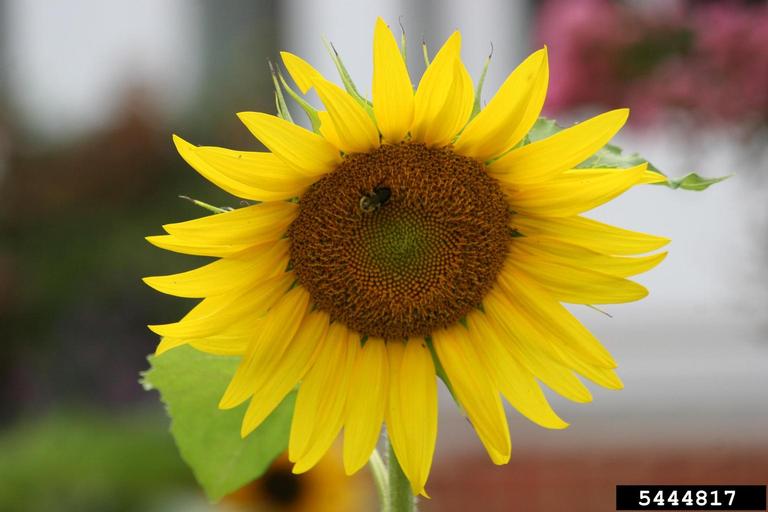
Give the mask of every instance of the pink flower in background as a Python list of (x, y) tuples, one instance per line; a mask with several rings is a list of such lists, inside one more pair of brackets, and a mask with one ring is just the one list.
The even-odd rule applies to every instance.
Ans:
[(768, 6), (729, 2), (698, 4), (683, 2), (644, 3), (635, 7), (607, 0), (584, 0), (576, 1), (548, 0), (542, 5), (537, 24), (537, 39), (550, 47), (552, 74), (561, 78), (551, 83), (547, 112), (556, 113), (588, 105), (607, 107), (630, 106), (634, 123), (647, 124), (672, 111), (683, 111), (700, 120), (712, 123), (732, 123), (763, 124), (768, 122)]

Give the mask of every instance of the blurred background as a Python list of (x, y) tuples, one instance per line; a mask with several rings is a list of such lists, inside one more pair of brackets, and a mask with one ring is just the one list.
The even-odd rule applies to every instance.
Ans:
[(159, 233), (161, 224), (201, 216), (202, 210), (176, 197), (182, 193), (214, 204), (238, 206), (239, 202), (203, 180), (175, 154), (169, 134), (177, 132), (193, 143), (259, 149), (234, 114), (246, 110), (275, 112), (267, 61), (284, 48), (304, 57), (330, 76), (335, 73), (320, 40), (323, 35), (335, 44), (361, 89), (370, 91), (372, 29), (377, 14), (394, 27), (401, 22), (410, 41), (409, 64), (414, 78), (422, 72), (419, 43), (424, 39), (434, 51), (455, 28), (463, 32), (465, 62), (476, 79), (493, 44), (493, 56), (485, 89), (486, 101), (508, 73), (532, 49), (548, 44), (552, 75), (545, 113), (567, 124), (613, 107), (630, 106), (633, 115), (617, 143), (648, 158), (668, 174), (736, 175), (702, 194), (641, 186), (592, 215), (617, 225), (671, 237), (670, 255), (660, 268), (640, 279), (652, 292), (642, 303), (606, 308), (612, 318), (587, 308), (573, 309), (615, 355), (627, 389), (617, 393), (594, 388), (595, 403), (579, 406), (552, 395), (553, 405), (572, 426), (564, 431), (543, 431), (510, 410), (514, 457), (508, 467), (493, 466), (466, 422), (443, 393), (437, 453), (423, 510), (612, 511), (616, 483), (765, 483), (768, 478), (768, 93), (768, 4), (764, 1), (453, 0), (267, 1), (135, 0), (131, 2), (0, 0), (0, 469), (0, 511), (108, 511), (307, 510), (313, 496), (333, 505), (329, 510), (370, 510), (374, 503), (368, 475), (346, 480), (334, 456), (293, 486), (289, 496), (274, 491), (273, 483), (290, 477), (279, 460), (270, 474), (216, 508), (208, 504), (176, 452), (157, 393), (143, 391), (137, 379), (157, 341), (144, 325), (177, 320), (190, 304), (155, 293), (140, 282), (142, 276), (176, 272), (197, 265), (196, 259), (154, 249), (142, 237)]

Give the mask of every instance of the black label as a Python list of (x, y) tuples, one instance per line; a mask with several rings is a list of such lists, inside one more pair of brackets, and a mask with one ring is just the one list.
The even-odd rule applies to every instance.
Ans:
[(616, 510), (719, 510), (766, 511), (766, 485), (652, 485), (616, 485)]

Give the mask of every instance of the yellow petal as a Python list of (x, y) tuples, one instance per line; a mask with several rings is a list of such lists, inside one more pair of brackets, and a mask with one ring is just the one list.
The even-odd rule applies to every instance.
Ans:
[(498, 465), (508, 463), (511, 452), (511, 442), (505, 413), (498, 392), (487, 377), (487, 370), (470, 341), (465, 328), (458, 324), (450, 328), (434, 332), (432, 336), (435, 350), (451, 384), (457, 400), (465, 410), (478, 435), (494, 463)]
[(209, 354), (231, 356), (243, 356), (245, 353), (253, 336), (239, 336), (233, 337), (213, 336), (196, 340), (191, 340), (187, 342), (195, 349)]
[(589, 391), (570, 370), (554, 359), (543, 350), (545, 338), (531, 323), (523, 312), (501, 292), (497, 289), (493, 289), (484, 297), (483, 304), (487, 319), (492, 330), (505, 333), (507, 342), (504, 346), (517, 360), (546, 385), (561, 395), (575, 402), (590, 402), (592, 397)]
[(532, 54), (512, 72), (488, 104), (466, 127), (455, 144), (455, 151), (460, 154), (482, 160), (488, 160), (503, 153), (514, 146), (530, 129), (540, 113), (546, 93), (548, 78), (548, 69), (546, 48)]
[(419, 339), (412, 339), (404, 343), (397, 341), (387, 343), (390, 373), (390, 392), (386, 420), (390, 440), (398, 460), (411, 485), (414, 494), (422, 494), (431, 466), (437, 434), (437, 391), (435, 371), (431, 354), (424, 341)]
[(569, 265), (605, 273), (619, 277), (630, 277), (648, 271), (663, 261), (667, 254), (666, 252), (638, 257), (614, 256), (604, 254), (581, 246), (542, 236), (517, 237), (512, 245), (512, 254), (518, 254), (527, 259), (552, 262), (558, 264)]
[(293, 274), (287, 272), (262, 282), (241, 294), (228, 294), (221, 296), (225, 298), (218, 304), (218, 308), (205, 316), (191, 318), (187, 317), (179, 322), (161, 325), (152, 325), (148, 327), (158, 335), (174, 338), (199, 338), (212, 335), (227, 327), (233, 322), (238, 320), (245, 316), (258, 317), (283, 296), (295, 278)]
[(337, 149), (322, 137), (314, 133), (275, 116), (257, 112), (242, 112), (237, 115), (255, 137), (259, 139), (263, 144), (279, 158), (305, 175), (314, 177), (331, 172), (340, 161), (340, 156)]
[[(532, 292), (536, 291), (537, 286), (518, 272), (513, 276), (520, 279), (513, 283), (509, 281), (508, 276), (501, 277), (500, 282), (509, 300), (541, 336), (536, 348), (557, 362), (602, 386), (611, 389), (621, 389), (623, 385), (613, 369), (615, 365), (610, 355), (606, 361), (595, 362), (595, 353), (587, 347), (579, 346), (574, 342), (574, 338), (565, 330), (569, 321), (579, 325), (568, 312), (562, 308), (558, 310), (548, 306), (549, 299), (542, 292), (533, 297)], [(595, 340), (594, 345), (604, 351)]]
[[(334, 405), (333, 399), (341, 394), (346, 397), (347, 387), (337, 388), (335, 379), (344, 373), (339, 370), (348, 359), (349, 341), (349, 330), (342, 324), (337, 321), (329, 325), (325, 341), (317, 356), (313, 365), (309, 368), (299, 389), (290, 432), (288, 455), (290, 462), (297, 462), (310, 446), (318, 419), (316, 416), (319, 409), (324, 406)], [(343, 418), (338, 417), (339, 429)]]
[[(253, 338), (253, 334), (259, 327), (261, 318), (241, 317), (226, 325), (222, 325), (216, 333), (199, 336), (192, 336), (177, 338), (164, 337), (156, 350), (158, 354), (179, 346), (187, 344), (202, 352), (218, 355), (236, 355), (241, 356), (245, 353)], [(184, 322), (189, 319), (185, 315)]]
[(512, 265), (523, 271), (549, 292), (559, 301), (578, 304), (610, 304), (630, 302), (644, 298), (648, 293), (646, 288), (632, 281), (609, 274), (552, 261), (546, 261), (525, 257), (510, 261)]
[(233, 242), (212, 242), (205, 240), (200, 240), (172, 235), (158, 235), (145, 237), (148, 242), (160, 248), (171, 251), (184, 254), (205, 256), (222, 257), (235, 255), (240, 253), (247, 249), (250, 245)]
[[(232, 331), (238, 331), (234, 333), (229, 333), (229, 329), (224, 330), (214, 335), (197, 338), (170, 338), (166, 337), (162, 339), (156, 350), (156, 354), (159, 355), (171, 349), (179, 346), (188, 344), (197, 350), (207, 353), (217, 355), (221, 355), (242, 356), (246, 351), (252, 339), (252, 332), (247, 334), (242, 331), (242, 327), (246, 322), (241, 321), (233, 325)], [(258, 321), (248, 322), (255, 329)]]
[(546, 183), (522, 186), (518, 188), (508, 188), (510, 206), (515, 212), (539, 216), (556, 217), (573, 216), (601, 205), (617, 197), (639, 182), (645, 172), (647, 164), (624, 170), (610, 169), (600, 173), (577, 171), (569, 171)]
[[(560, 179), (580, 180), (584, 178), (601, 177), (613, 175), (625, 171), (621, 168), (579, 168), (569, 170), (561, 175)], [(666, 177), (658, 172), (647, 169), (638, 176), (635, 185), (660, 183), (666, 181)]]
[(366, 464), (377, 444), (384, 419), (387, 403), (389, 370), (385, 341), (378, 338), (368, 338), (365, 344), (359, 352), (351, 378), (345, 414), (343, 459), (346, 473), (350, 476)]
[(668, 178), (660, 173), (649, 169), (643, 174), (638, 184), (653, 184), (666, 182)]
[(294, 337), (306, 313), (309, 302), (309, 294), (303, 287), (297, 286), (283, 295), (279, 300), (267, 313), (261, 324), (261, 329), (255, 332), (253, 340), (220, 401), (219, 408), (226, 409), (235, 407), (247, 399), (255, 392), (254, 385), (256, 378), (269, 356), (275, 352), (282, 353)]
[[(184, 322), (204, 318), (219, 311), (233, 303), (238, 298), (238, 294), (210, 297), (201, 301), (184, 316), (181, 321)], [(176, 338), (164, 337), (161, 341), (156, 350), (156, 355), (160, 355), (166, 351), (181, 345), (189, 343), (190, 338)]]
[(165, 276), (148, 277), (143, 279), (146, 284), (158, 291), (179, 297), (196, 298), (207, 297), (241, 289), (248, 288), (262, 280), (272, 277), (286, 270), (288, 263), (288, 255), (289, 243), (284, 239), (271, 244), (266, 244), (252, 250), (247, 251), (236, 257), (222, 259), (201, 267), (186, 272)]
[(335, 126), (330, 116), (327, 111), (318, 111), (318, 118), (320, 122), (319, 130), (321, 135), (330, 143), (341, 150), (342, 145), (343, 145), (336, 130)]
[(618, 109), (597, 116), (555, 134), (549, 137), (518, 148), (489, 164), (488, 169), (492, 176), (506, 184), (524, 184), (542, 181), (574, 167), (588, 158), (605, 145), (621, 128), (625, 123), (629, 113), (629, 109)]
[(441, 146), (450, 143), (458, 132), (465, 126), (472, 110), (474, 94), (472, 80), (460, 59), (454, 59), (452, 69), (452, 75), (449, 89), (442, 107), (431, 120), (423, 137), (423, 141), (430, 145)]
[(594, 336), (564, 307), (533, 280), (523, 273), (508, 264), (502, 270), (498, 278), (498, 284), (508, 297), (514, 297), (517, 303), (522, 309), (527, 317), (535, 319), (547, 326), (552, 334), (550, 338), (580, 354), (586, 360), (595, 365), (611, 368), (616, 368), (616, 362), (610, 354)]
[(415, 109), (414, 120), (411, 130), (412, 140), (435, 146), (442, 146), (451, 142), (459, 131), (466, 125), (473, 107), (474, 95), (472, 80), (460, 59), (461, 39), (460, 33), (456, 31), (451, 35), (430, 64), (423, 75), (415, 95)]
[[(350, 379), (360, 347), (360, 336), (341, 326), (334, 328), (335, 323), (330, 329), (328, 341), (302, 383), (297, 397), (289, 442), (289, 459), (294, 462), (293, 473), (299, 474), (311, 469), (330, 448), (342, 426)], [(340, 345), (341, 349), (329, 347), (334, 343)]]
[(377, 123), (384, 139), (388, 142), (399, 142), (404, 138), (412, 122), (414, 106), (414, 95), (408, 71), (394, 36), (381, 18), (377, 18), (374, 32), (373, 53), (373, 78), (372, 85), (373, 107)]
[(254, 338), (254, 333), (259, 332), (266, 317), (253, 315), (253, 316), (246, 315), (222, 327), (216, 333), (200, 337), (189, 337), (184, 340), (196, 349), (207, 353), (219, 355), (231, 355), (242, 356), (246, 354)]
[(298, 205), (287, 201), (268, 202), (241, 208), (188, 221), (163, 225), (163, 228), (169, 233), (183, 239), (201, 241), (217, 244), (254, 245), (269, 242), (273, 242), (283, 237), (286, 229), (296, 216), (298, 212)]
[[(219, 355), (244, 355), (253, 338), (254, 332), (258, 331), (263, 318), (257, 314), (251, 315), (246, 314), (223, 325), (215, 333), (206, 333), (200, 336), (191, 336), (180, 338), (163, 338), (157, 349), (158, 354), (180, 345), (189, 344), (196, 349), (207, 353)], [(186, 314), (180, 322), (184, 323), (205, 318), (222, 310), (229, 307), (241, 297), (236, 294), (227, 294), (206, 298)]]
[(221, 148), (197, 147), (174, 135), (173, 139), (179, 153), (185, 161), (204, 177), (227, 192), (242, 198), (261, 201), (270, 201), (283, 200), (300, 195), (312, 182), (311, 178), (298, 174), (268, 153), (252, 153), (231, 151)]
[(326, 80), (318, 80), (313, 83), (321, 100), (326, 108), (340, 145), (340, 149), (349, 153), (370, 151), (369, 150), (379, 146), (379, 133), (372, 119), (361, 105), (345, 91), (336, 85)]
[(264, 359), (262, 368), (253, 374), (252, 385), (254, 392), (243, 420), (242, 434), (246, 435), (257, 428), (272, 412), (303, 377), (313, 364), (325, 343), (329, 325), (329, 316), (325, 313), (316, 310), (306, 315), (297, 333), (283, 353), (274, 350)]
[(272, 153), (268, 152), (237, 151), (219, 147), (207, 146), (201, 146), (196, 149), (198, 157), (220, 173), (242, 183), (269, 191), (279, 192), (292, 186), (297, 182), (308, 184), (313, 182), (314, 178), (298, 171)]
[(313, 82), (319, 79), (323, 79), (322, 75), (311, 65), (301, 58), (289, 52), (283, 51), (280, 54), (287, 70), (303, 94), (306, 94), (308, 90), (312, 87)]
[(583, 217), (545, 218), (516, 215), (513, 219), (514, 227), (527, 236), (541, 235), (554, 237), (566, 242), (577, 244), (606, 254), (629, 255), (646, 253), (660, 248), (668, 243), (670, 239), (623, 229)]
[(492, 331), (484, 313), (478, 311), (473, 311), (467, 315), (468, 335), (489, 373), (489, 376), (510, 404), (522, 414), (532, 421), (545, 428), (560, 429), (569, 426), (552, 409), (533, 374), (511, 355), (505, 348), (504, 333)]

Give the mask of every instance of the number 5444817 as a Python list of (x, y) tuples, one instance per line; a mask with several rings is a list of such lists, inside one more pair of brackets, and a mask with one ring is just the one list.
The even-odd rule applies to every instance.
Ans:
[[(652, 504), (659, 506), (670, 505), (675, 507), (681, 504), (688, 507), (699, 506), (722, 506), (724, 503), (720, 501), (721, 497), (718, 490), (709, 491), (701, 490), (694, 492), (690, 490), (679, 496), (677, 490), (671, 490), (666, 496), (663, 490), (659, 490), (652, 496), (650, 490), (640, 490), (639, 506), (649, 506)], [(736, 494), (736, 490), (722, 490), (722, 499), (728, 501), (727, 506), (732, 505)]]

